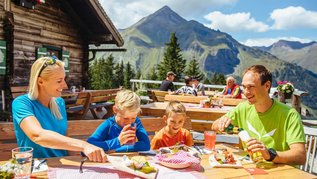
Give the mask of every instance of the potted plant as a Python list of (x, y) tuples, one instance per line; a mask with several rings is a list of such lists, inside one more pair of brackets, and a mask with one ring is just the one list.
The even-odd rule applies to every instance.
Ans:
[(279, 101), (285, 102), (285, 99), (290, 99), (295, 89), (293, 84), (287, 81), (279, 81), (278, 84), (277, 88), (278, 92), (280, 98), (284, 98), (284, 101), (283, 99)]

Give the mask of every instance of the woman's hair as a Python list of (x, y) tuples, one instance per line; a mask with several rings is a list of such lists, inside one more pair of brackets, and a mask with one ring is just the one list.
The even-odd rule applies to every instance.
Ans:
[(137, 94), (130, 90), (122, 90), (118, 92), (115, 99), (115, 104), (116, 108), (120, 111), (136, 112), (138, 113), (141, 111), (140, 104), (141, 106), (141, 101), (139, 96)]
[[(64, 70), (64, 62), (61, 61), (57, 59), (54, 59), (51, 57), (41, 57), (34, 62), (32, 66), (31, 71), (29, 83), (29, 88), (28, 97), (33, 100), (34, 100), (38, 99), (39, 91), (38, 85), (37, 81), (39, 76), (45, 80), (46, 80), (53, 74), (55, 70), (59, 68), (63, 68)], [(50, 100), (50, 109), (55, 118), (60, 119), (62, 118), (59, 108), (56, 102), (56, 98), (53, 96)], [(52, 59), (53, 61), (55, 60), (55, 63), (52, 63)], [(52, 64), (48, 63), (51, 62)]]
[(181, 103), (177, 101), (173, 101), (169, 102), (166, 108), (166, 113), (167, 117), (169, 117), (174, 113), (178, 113), (187, 115), (186, 114), (186, 110), (185, 106)]

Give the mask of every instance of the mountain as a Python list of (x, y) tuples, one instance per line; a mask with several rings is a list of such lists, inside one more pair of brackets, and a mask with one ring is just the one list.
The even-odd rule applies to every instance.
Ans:
[[(295, 64), (289, 63), (281, 60), (267, 52), (241, 44), (228, 34), (220, 31), (211, 29), (194, 20), (187, 21), (172, 10), (167, 6), (165, 6), (154, 13), (142, 19), (137, 23), (126, 29), (121, 30), (120, 32), (125, 42), (124, 48), (128, 51), (124, 53), (112, 53), (116, 60), (124, 59), (125, 62), (129, 62), (138, 69), (142, 69), (142, 74), (145, 76), (153, 66), (158, 64), (163, 58), (165, 47), (165, 43), (169, 42), (171, 32), (175, 32), (179, 43), (183, 53), (183, 57), (189, 61), (195, 57), (199, 62), (201, 70), (205, 72), (209, 79), (214, 72), (226, 74), (231, 74), (236, 77), (238, 82), (241, 82), (241, 77), (244, 69), (255, 64), (262, 64), (272, 71), (274, 80), (272, 85), (277, 87), (277, 81), (282, 80), (292, 81), (297, 89), (308, 91), (310, 94), (314, 94), (317, 82), (317, 76), (313, 73)], [(313, 108), (317, 109), (317, 96), (312, 95), (303, 99), (304, 103)], [(99, 58), (103, 55), (107, 56), (110, 54), (104, 54), (100, 53)]]
[(254, 47), (256, 48), (270, 53), (274, 55), (280, 59), (291, 63), (294, 63), (317, 74), (317, 43), (314, 41), (307, 43), (303, 43), (295, 41), (291, 41), (281, 40), (277, 42), (268, 47)]

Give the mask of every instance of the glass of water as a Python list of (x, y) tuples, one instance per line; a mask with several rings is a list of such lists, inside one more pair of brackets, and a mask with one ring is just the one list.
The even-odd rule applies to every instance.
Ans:
[(12, 158), (15, 159), (18, 166), (15, 171), (15, 179), (29, 179), (30, 177), (32, 164), (33, 152), (33, 148), (31, 147), (18, 147), (13, 149), (12, 150)]

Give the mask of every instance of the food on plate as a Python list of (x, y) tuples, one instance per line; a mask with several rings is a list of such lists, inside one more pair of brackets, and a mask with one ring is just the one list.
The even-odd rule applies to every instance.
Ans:
[(10, 179), (14, 178), (14, 173), (17, 171), (22, 170), (21, 165), (17, 165), (17, 164), (16, 160), (12, 159), (11, 160), (7, 162), (1, 166), (0, 167), (0, 178), (6, 179)]
[(226, 149), (221, 149), (223, 150), (218, 150), (214, 151), (214, 154), (215, 160), (221, 164), (236, 164), (237, 161), (235, 159), (232, 153), (231, 153)]
[(151, 173), (157, 172), (156, 171), (156, 169), (149, 164), (144, 156), (135, 156), (130, 159), (126, 156), (123, 156), (123, 160), (126, 166), (132, 169), (140, 171), (146, 174)]
[(191, 155), (200, 159), (200, 157), (198, 153), (197, 149), (192, 149), (194, 148), (181, 144), (183, 145), (176, 145), (168, 147), (164, 147), (159, 149), (159, 153), (162, 154), (175, 154), (179, 152), (179, 151), (183, 151)]

